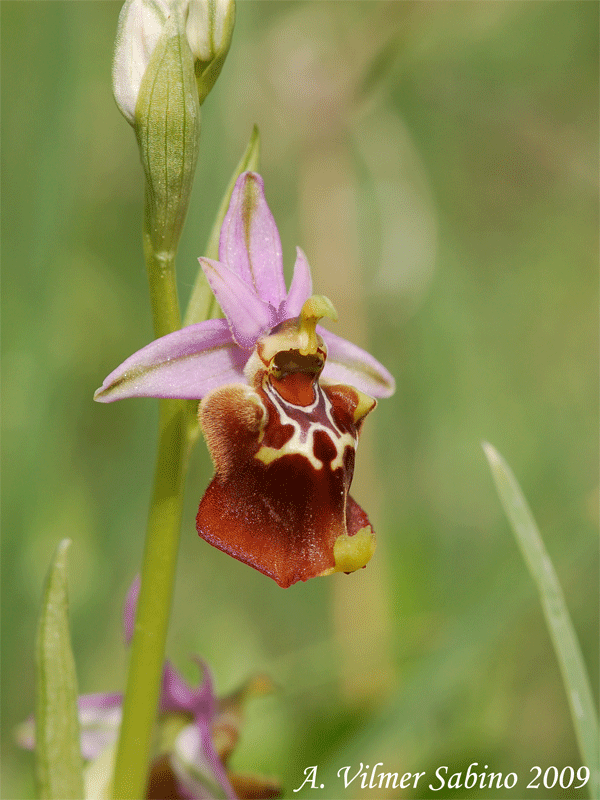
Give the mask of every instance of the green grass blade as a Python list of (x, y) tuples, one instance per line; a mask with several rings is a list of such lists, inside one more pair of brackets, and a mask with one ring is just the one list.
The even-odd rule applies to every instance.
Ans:
[(80, 800), (84, 797), (83, 768), (80, 745), (80, 735), (77, 708), (77, 684), (74, 660), (70, 641), (66, 568), (66, 553), (71, 541), (65, 538), (59, 543), (47, 576), (36, 641), (36, 674), (35, 751), (36, 777), (40, 797), (50, 800)]
[(598, 767), (599, 739), (597, 715), (587, 673), (577, 638), (567, 609), (562, 591), (551, 561), (524, 496), (512, 472), (500, 455), (489, 443), (483, 443), (483, 448), (489, 463), (498, 493), (528, 568), (538, 588), (543, 610), (559, 664), (566, 690), (582, 760), (590, 769), (589, 791), (592, 798), (599, 797), (600, 774)]

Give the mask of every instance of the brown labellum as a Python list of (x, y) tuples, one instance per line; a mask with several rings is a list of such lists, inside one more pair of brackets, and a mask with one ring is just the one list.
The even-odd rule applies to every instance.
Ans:
[(360, 428), (366, 415), (374, 408), (377, 401), (346, 385), (320, 385), (319, 378), (327, 354), (322, 340), (315, 330), (321, 298), (310, 298), (298, 320), (287, 320), (260, 341), (246, 371), (250, 385), (232, 384), (212, 391), (200, 404), (199, 417), (215, 467), (215, 475), (200, 504), (196, 522), (199, 535), (213, 545), (274, 579), (281, 587), (338, 571), (351, 572), (365, 565), (374, 552), (375, 540), (367, 515), (349, 495)]

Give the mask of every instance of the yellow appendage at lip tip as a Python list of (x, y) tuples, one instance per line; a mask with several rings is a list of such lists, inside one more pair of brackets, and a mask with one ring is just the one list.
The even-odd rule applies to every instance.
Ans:
[(320, 576), (326, 576), (338, 572), (351, 573), (365, 566), (371, 559), (375, 551), (376, 545), (375, 536), (370, 526), (365, 526), (357, 531), (355, 535), (341, 534), (334, 543), (334, 552), (335, 566), (323, 572)]

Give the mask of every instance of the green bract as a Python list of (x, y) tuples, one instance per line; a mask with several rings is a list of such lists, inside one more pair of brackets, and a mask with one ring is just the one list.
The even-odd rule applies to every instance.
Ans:
[(195, 80), (193, 58), (185, 34), (184, 22), (179, 9), (174, 9), (167, 21), (155, 47), (141, 82), (135, 109), (135, 129), (146, 180), (145, 235), (145, 244), (153, 254), (173, 253), (176, 249), (187, 213), (198, 153), (200, 131), (200, 112)]
[(69, 631), (66, 571), (66, 553), (71, 541), (65, 538), (59, 543), (47, 577), (38, 629), (36, 647), (36, 703), (35, 726), (36, 776), (40, 797), (55, 800), (81, 799), (84, 795), (80, 735), (77, 707), (77, 682)]

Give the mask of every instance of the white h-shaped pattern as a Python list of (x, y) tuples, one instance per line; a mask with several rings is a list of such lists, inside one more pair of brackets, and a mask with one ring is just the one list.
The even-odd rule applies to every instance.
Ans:
[[(332, 417), (330, 401), (316, 381), (314, 385), (315, 395), (315, 401), (308, 406), (302, 406), (291, 403), (283, 399), (266, 378), (263, 382), (262, 387), (278, 411), (280, 421), (282, 425), (291, 425), (294, 431), (291, 437), (279, 449), (262, 445), (254, 457), (268, 465), (283, 455), (300, 454), (307, 458), (315, 469), (320, 470), (323, 466), (323, 462), (314, 455), (314, 436), (317, 431), (324, 431), (336, 449), (336, 456), (331, 463), (331, 470), (344, 466), (343, 458), (346, 447), (350, 446), (355, 451), (359, 439), (348, 432), (340, 431)], [(329, 425), (324, 424), (315, 420), (310, 420), (308, 429), (304, 435), (299, 421), (289, 416), (285, 407), (294, 409), (308, 416), (322, 402)]]

